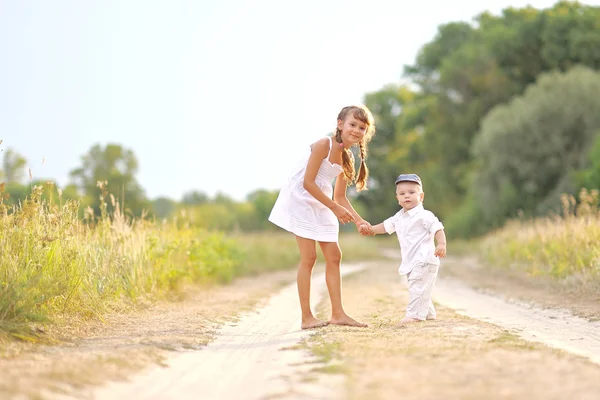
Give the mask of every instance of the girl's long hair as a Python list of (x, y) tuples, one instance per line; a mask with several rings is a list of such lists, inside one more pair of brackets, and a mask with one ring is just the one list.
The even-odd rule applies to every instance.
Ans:
[[(358, 173), (356, 178), (354, 156), (350, 149), (342, 149), (342, 165), (345, 177), (350, 185), (356, 183), (357, 191), (367, 190), (367, 182), (369, 173), (366, 161), (368, 150), (367, 145), (375, 133), (374, 119), (369, 109), (363, 105), (351, 105), (343, 108), (338, 115), (338, 121), (345, 122), (346, 118), (351, 115), (367, 125), (367, 129), (363, 138), (359, 144), (361, 162)], [(338, 143), (342, 143), (341, 130), (336, 126), (335, 138)]]

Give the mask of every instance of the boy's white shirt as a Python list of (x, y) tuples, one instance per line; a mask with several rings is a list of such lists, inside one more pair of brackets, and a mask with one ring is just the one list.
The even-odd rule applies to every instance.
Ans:
[(443, 225), (433, 213), (424, 209), (422, 203), (407, 211), (403, 209), (383, 222), (385, 230), (388, 234), (396, 233), (400, 244), (402, 258), (402, 262), (398, 270), (400, 275), (404, 275), (410, 273), (416, 263), (427, 263), (439, 265), (440, 261), (438, 257), (434, 255), (435, 250), (434, 235), (439, 230), (444, 229)]

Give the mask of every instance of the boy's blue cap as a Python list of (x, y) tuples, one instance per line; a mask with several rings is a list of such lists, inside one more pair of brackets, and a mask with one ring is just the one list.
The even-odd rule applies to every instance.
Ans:
[(418, 184), (422, 186), (422, 184), (421, 180), (419, 176), (415, 174), (400, 174), (396, 179), (395, 184), (397, 184), (401, 182), (413, 182)]

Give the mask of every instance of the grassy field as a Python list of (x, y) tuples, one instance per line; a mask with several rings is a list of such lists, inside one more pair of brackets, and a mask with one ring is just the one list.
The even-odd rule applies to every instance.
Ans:
[[(294, 267), (298, 258), (294, 236), (284, 232), (228, 235), (192, 227), (180, 219), (158, 223), (145, 220), (131, 220), (118, 211), (110, 217), (104, 212), (95, 220), (89, 213), (83, 222), (78, 216), (79, 203), (67, 202), (63, 205), (51, 205), (42, 200), (42, 188), (35, 188), (32, 197), (20, 206), (9, 209), (0, 202), (0, 334), (24, 340), (38, 340), (36, 332), (59, 316), (70, 320), (100, 318), (107, 313), (168, 297), (186, 284), (215, 284), (231, 282), (235, 277)], [(386, 241), (366, 239), (351, 233), (342, 235), (345, 261), (381, 257), (378, 246)]]
[(561, 281), (566, 284), (587, 287), (600, 287), (600, 221), (599, 194), (597, 190), (589, 191), (584, 190), (580, 193), (578, 202), (573, 196), (563, 196), (563, 214), (531, 220), (513, 220), (501, 229), (483, 238), (474, 246), (485, 260), (495, 267), (524, 271), (531, 276), (547, 276)]
[[(243, 255), (240, 266), (242, 274), (249, 274), (292, 267), (298, 263), (299, 255), (294, 235), (281, 230), (274, 232), (263, 232), (259, 233), (231, 235), (230, 238), (236, 242)], [(395, 237), (375, 237), (365, 238), (354, 232), (340, 233), (340, 244), (343, 254), (343, 260), (350, 262), (369, 259), (380, 259), (385, 258), (381, 251), (382, 247), (397, 247), (397, 241)], [(317, 245), (318, 262), (324, 262), (323, 257)]]
[[(78, 217), (79, 203), (69, 201), (62, 205), (51, 205), (42, 201), (42, 188), (35, 188), (31, 198), (18, 207), (9, 209), (0, 202), (0, 334), (24, 340), (37, 340), (37, 330), (58, 317), (74, 320), (100, 318), (107, 313), (170, 297), (187, 284), (218, 284), (231, 282), (236, 277), (295, 267), (298, 254), (294, 236), (280, 230), (271, 232), (226, 234), (193, 227), (182, 218), (159, 222), (144, 220), (131, 220), (118, 211), (110, 217), (105, 213), (94, 219), (89, 213), (83, 221)], [(579, 201), (571, 197), (564, 196), (564, 215), (534, 220), (517, 220), (473, 244), (458, 244), (449, 239), (449, 253), (475, 248), (491, 266), (523, 271), (533, 276), (544, 275), (584, 287), (600, 287), (600, 213), (598, 207), (598, 191), (581, 193)], [(385, 235), (375, 238), (364, 238), (353, 232), (342, 234), (340, 239), (345, 261), (383, 259), (381, 248), (386, 247), (398, 248), (395, 237)]]

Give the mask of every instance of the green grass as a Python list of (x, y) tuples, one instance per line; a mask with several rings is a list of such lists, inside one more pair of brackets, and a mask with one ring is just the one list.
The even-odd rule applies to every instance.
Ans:
[(4, 207), (0, 216), (0, 329), (16, 338), (33, 340), (36, 336), (31, 324), (47, 322), (57, 315), (82, 318), (99, 317), (104, 313), (149, 298), (159, 298), (188, 282), (229, 282), (240, 271), (241, 250), (236, 242), (219, 233), (182, 227), (174, 223), (157, 224), (144, 220), (130, 220), (117, 211), (112, 217), (104, 215), (92, 225), (82, 222), (77, 215), (79, 205), (73, 201), (61, 206), (52, 206), (41, 200), (41, 188), (35, 188), (31, 199), (10, 210)]
[(533, 350), (540, 347), (541, 345), (534, 343), (526, 341), (522, 339), (516, 335), (508, 331), (505, 331), (496, 337), (488, 341), (488, 343), (493, 344), (504, 347), (516, 349)]
[(323, 337), (323, 335), (314, 335), (311, 339), (313, 346), (310, 348), (314, 355), (318, 358), (318, 362), (327, 364), (339, 357), (340, 349), (341, 346), (340, 343), (332, 342), (326, 342)]
[[(100, 318), (106, 313), (167, 297), (187, 284), (212, 284), (227, 283), (239, 276), (295, 267), (299, 258), (294, 235), (285, 232), (229, 235), (196, 227), (181, 218), (159, 223), (142, 219), (129, 219), (119, 211), (119, 203), (113, 204), (117, 212), (107, 216), (105, 203), (100, 217), (95, 217), (88, 211), (84, 222), (78, 217), (79, 203), (71, 201), (58, 205), (45, 202), (42, 198), (42, 187), (35, 187), (31, 197), (21, 205), (8, 208), (2, 201), (0, 192), (0, 332), (18, 339), (34, 341), (38, 339), (38, 327), (53, 320), (58, 316), (73, 320), (79, 319)], [(345, 262), (380, 257), (379, 245), (387, 242), (348, 233), (341, 236)]]
[(342, 343), (327, 341), (325, 337), (326, 333), (314, 333), (308, 340), (304, 341), (300, 344), (300, 347), (309, 350), (317, 359), (313, 362), (317, 365), (309, 371), (312, 373), (329, 374), (348, 374), (348, 368), (340, 363), (341, 357), (341, 351)]
[[(239, 246), (241, 258), (240, 263), (240, 272), (244, 274), (252, 274), (295, 267), (299, 259), (299, 253), (294, 234), (279, 230), (274, 232), (265, 232), (246, 234), (239, 234), (230, 236)], [(349, 233), (340, 234), (340, 246), (342, 250), (344, 262), (354, 262), (363, 260), (380, 259), (385, 258), (381, 250), (384, 247), (398, 247), (395, 237), (385, 238), (362, 237), (357, 233)], [(317, 262), (325, 262), (317, 243)]]

